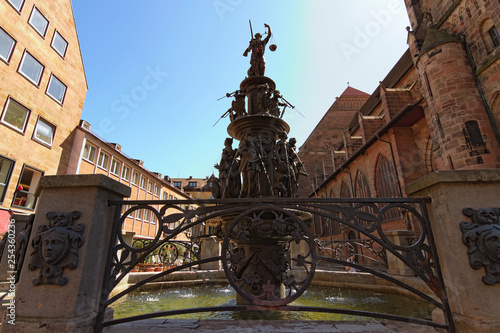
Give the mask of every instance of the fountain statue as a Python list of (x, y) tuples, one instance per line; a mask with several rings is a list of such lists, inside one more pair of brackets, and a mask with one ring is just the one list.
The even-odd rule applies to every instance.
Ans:
[[(247, 77), (241, 83), (239, 89), (225, 96), (234, 98), (229, 109), (223, 116), (229, 115), (230, 123), (227, 129), (230, 138), (226, 139), (220, 163), (215, 165), (219, 172), (216, 197), (228, 199), (263, 198), (292, 198), (297, 195), (298, 179), (301, 167), (295, 148), (296, 139), (292, 138), (288, 141), (289, 126), (282, 118), (285, 108), (292, 105), (285, 100), (271, 78), (264, 76), (265, 69), (264, 50), (271, 36), (271, 28), (266, 23), (267, 35), (263, 40), (261, 33), (254, 34), (244, 54), (252, 53)], [(290, 262), (289, 241), (295, 238), (298, 244), (305, 233), (300, 226), (302, 220), (291, 212), (280, 212), (271, 209), (252, 212), (251, 216), (239, 214), (226, 214), (223, 219), (221, 229), (226, 235), (224, 251), (226, 272), (231, 276), (246, 297), (238, 295), (237, 300), (239, 304), (282, 305), (287, 303), (284, 293), (285, 288), (296, 284), (294, 276), (289, 274)], [(232, 147), (233, 139), (240, 141), (236, 150)], [(272, 45), (271, 51), (275, 50), (276, 46)]]

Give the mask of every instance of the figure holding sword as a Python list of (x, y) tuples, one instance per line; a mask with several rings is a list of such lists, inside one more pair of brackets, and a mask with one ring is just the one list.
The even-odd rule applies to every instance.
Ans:
[(246, 57), (250, 51), (252, 52), (250, 62), (251, 66), (247, 73), (249, 77), (250, 76), (259, 75), (264, 75), (265, 69), (265, 63), (264, 56), (265, 48), (271, 37), (272, 33), (269, 24), (263, 24), (267, 29), (267, 35), (265, 39), (261, 39), (262, 35), (260, 33), (256, 33), (254, 37), (253, 35), (252, 26), (249, 20), (252, 37), (248, 47), (242, 55)]

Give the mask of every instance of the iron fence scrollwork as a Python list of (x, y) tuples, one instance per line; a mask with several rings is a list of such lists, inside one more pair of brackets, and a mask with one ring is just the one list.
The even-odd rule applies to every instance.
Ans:
[[(337, 198), (248, 198), (243, 199), (185, 200), (157, 201), (118, 201), (109, 203), (116, 207), (113, 235), (110, 244), (107, 269), (102, 296), (99, 323), (99, 328), (129, 321), (183, 313), (214, 311), (243, 311), (272, 309), (282, 311), (312, 311), (332, 313), (342, 313), (403, 321), (443, 328), (453, 332), (453, 323), (426, 208), (427, 199), (391, 198)], [(437, 323), (429, 320), (349, 309), (291, 306), (290, 302), (296, 299), (307, 289), (313, 278), (319, 264), (355, 267), (359, 272), (370, 273), (403, 288), (445, 312), (446, 324)], [(152, 281), (177, 271), (216, 261), (221, 262), (228, 281), (237, 293), (238, 305), (164, 311), (104, 321), (104, 312), (106, 308), (125, 295)], [(309, 226), (313, 216), (327, 219), (356, 231), (361, 237), (353, 244), (366, 249), (364, 255), (386, 268), (388, 253), (408, 268), (430, 288), (434, 296), (429, 295), (388, 274), (383, 270), (353, 262), (348, 262), (345, 257), (336, 256), (324, 250), (329, 246), (352, 246), (352, 240), (329, 244), (314, 238)], [(193, 230), (206, 225), (219, 225), (217, 233), (222, 244), (220, 255), (203, 257), (199, 252), (190, 254), (192, 260), (182, 260), (182, 264), (154, 274), (110, 297), (109, 293), (134, 267), (154, 254), (169, 262), (178, 254), (161, 249), (172, 249), (172, 245), (178, 246), (179, 236), (204, 234)], [(155, 236), (139, 248), (125, 242), (123, 232), (126, 219), (140, 209), (148, 209), (158, 222)], [(404, 245), (395, 244), (386, 234), (385, 216), (392, 211), (397, 211), (399, 215), (411, 218), (418, 231), (414, 241)], [(123, 204), (130, 208), (121, 214)], [(191, 242), (200, 241), (198, 237), (192, 236)], [(336, 252), (338, 248), (330, 247)]]

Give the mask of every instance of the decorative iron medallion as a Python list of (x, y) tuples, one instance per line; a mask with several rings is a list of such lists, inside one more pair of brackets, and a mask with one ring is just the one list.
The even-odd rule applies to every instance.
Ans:
[(263, 205), (246, 211), (237, 216), (228, 228), (222, 246), (222, 262), (227, 278), (237, 293), (251, 304), (262, 306), (283, 306), (297, 299), (308, 287), (313, 277), (316, 266), (316, 255), (314, 239), (312, 234), (296, 212), (271, 205)]

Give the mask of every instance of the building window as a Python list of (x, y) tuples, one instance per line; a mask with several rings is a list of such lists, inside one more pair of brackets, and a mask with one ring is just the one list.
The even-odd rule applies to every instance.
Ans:
[(9, 159), (2, 156), (0, 156), (0, 202), (3, 202), (8, 184), (9, 183), (12, 172), (14, 165), (14, 161)]
[(133, 173), (132, 180), (132, 184), (136, 185), (136, 186), (138, 185), (139, 177), (139, 173), (135, 171)]
[(400, 197), (399, 193), (396, 174), (393, 165), (383, 156), (379, 156), (376, 167), (376, 179), (377, 197)]
[(131, 170), (129, 166), (124, 165), (123, 167), (122, 174), (122, 179), (126, 180), (127, 181), (131, 180), (130, 179), (130, 170)]
[(51, 75), (48, 85), (47, 89), (46, 94), (51, 97), (59, 103), (62, 104), (65, 96), (66, 90), (67, 87), (56, 77), (53, 75)]
[(22, 9), (25, 2), (25, 0), (6, 0), (20, 13)]
[(102, 168), (106, 170), (108, 169), (109, 161), (109, 155), (107, 154), (102, 151), (100, 151), (98, 159), (98, 161), (97, 165)]
[(145, 178), (141, 176), (140, 184), (140, 188), (143, 189), (145, 189), (146, 185), (146, 180)]
[(37, 187), (43, 172), (29, 167), (25, 165), (22, 170), (17, 188), (14, 194), (14, 198), (11, 206), (27, 208), (30, 209), (34, 209), (36, 202), (36, 198), (34, 193)]
[(494, 47), (496, 47), (500, 46), (500, 37), (498, 32), (495, 26), (492, 27), (492, 28), (488, 30), (489, 35), (492, 40)]
[(143, 209), (139, 209), (137, 210), (136, 211), (136, 219), (138, 220), (142, 220), (143, 213)]
[(1, 59), (6, 62), (9, 63), (11, 55), (12, 55), (16, 42), (10, 35), (1, 28), (0, 29), (0, 59)]
[(159, 187), (156, 183), (154, 186), (154, 195), (158, 197), (159, 196), (159, 192), (161, 191), (159, 191)]
[(37, 86), (39, 86), (42, 75), (44, 68), (44, 66), (30, 54), (26, 51), (25, 51), (22, 58), (18, 71), (26, 78)]
[(148, 193), (152, 193), (152, 189), (153, 185), (152, 181), (148, 181), (148, 185), (147, 190)]
[[(388, 159), (381, 155), (378, 159), (375, 172), (376, 174), (376, 185), (377, 197), (385, 197), (389, 198), (396, 197), (400, 197), (400, 193), (395, 170), (392, 164), (388, 160)], [(391, 209), (384, 212), (383, 220), (387, 220), (397, 218), (401, 216), (399, 210), (400, 209)]]
[(30, 110), (13, 100), (9, 98), (6, 104), (2, 115), (1, 122), (5, 124), (14, 129), (24, 133), (30, 114)]
[[(366, 198), (371, 197), (369, 186), (365, 176), (361, 171), (358, 171), (357, 176), (356, 174), (355, 189), (356, 197), (361, 198)], [(372, 208), (368, 206), (365, 206), (360, 209), (365, 212), (371, 214), (375, 213), (374, 212)], [(369, 224), (365, 219), (359, 218), (360, 223), (365, 226)]]
[(49, 146), (52, 146), (55, 130), (55, 126), (53, 125), (41, 118), (39, 118), (36, 125), (33, 137), (33, 139)]
[(49, 23), (49, 22), (45, 17), (38, 9), (36, 6), (34, 6), (28, 22), (42, 37), (45, 37)]
[(92, 163), (94, 163), (97, 150), (97, 148), (89, 143), (90, 142), (86, 142), (85, 144), (83, 153), (82, 158)]
[(110, 171), (111, 173), (117, 176), (119, 176), (121, 164), (121, 162), (113, 158), (111, 162), (111, 166)]
[(182, 182), (178, 181), (174, 181), (173, 184), (175, 187), (179, 187), (179, 189), (182, 185)]
[(67, 49), (68, 43), (57, 30), (55, 30), (51, 45), (54, 49), (60, 56), (64, 58)]
[(358, 171), (355, 184), (356, 188), (355, 190), (356, 194), (356, 197), (364, 198), (367, 197), (371, 197), (369, 188), (368, 183), (364, 174), (360, 171)]
[(168, 198), (168, 193), (164, 192), (162, 196), (163, 201), (164, 200), (167, 200)]
[(195, 181), (190, 181), (188, 184), (189, 187), (197, 187), (197, 182)]

